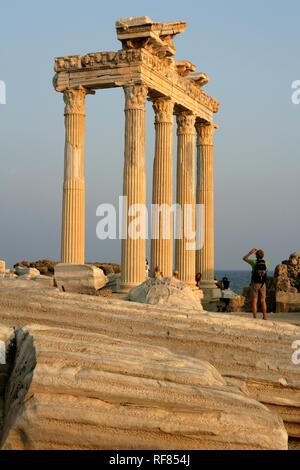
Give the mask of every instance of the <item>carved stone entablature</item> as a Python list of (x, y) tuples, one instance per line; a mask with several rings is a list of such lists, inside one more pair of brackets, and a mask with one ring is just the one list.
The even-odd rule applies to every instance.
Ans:
[(61, 57), (55, 58), (55, 68), (54, 68), (56, 72), (66, 71), (80, 69), (81, 67), (82, 56), (81, 55), (77, 55), (75, 56), (71, 56)]
[(122, 43), (123, 49), (144, 48), (161, 57), (166, 57), (175, 56), (176, 48), (173, 42), (176, 35), (184, 32), (186, 26), (186, 22), (176, 22), (160, 23), (154, 22), (150, 17), (136, 17), (132, 18), (123, 18), (117, 21), (116, 24), (117, 37)]
[(220, 104), (217, 100), (212, 97), (210, 97), (210, 107), (214, 113), (218, 113)]
[[(203, 90), (199, 89), (198, 83), (188, 77), (184, 77), (179, 74), (170, 64), (168, 60), (162, 60), (146, 51), (142, 50), (142, 56), (143, 64), (148, 65), (151, 69), (162, 73), (175, 84), (185, 89), (186, 94), (200, 103), (205, 105), (215, 113), (218, 112), (219, 103), (213, 98), (207, 95)], [(176, 66), (178, 64), (176, 61)], [(192, 65), (194, 64), (188, 63)]]
[(196, 66), (189, 61), (176, 61), (175, 65), (177, 70), (177, 73), (181, 76), (185, 77), (196, 70)]
[(210, 79), (209, 79), (208, 75), (202, 72), (198, 72), (196, 73), (192, 73), (186, 77), (187, 79), (191, 81), (197, 86), (201, 88), (202, 87), (208, 84)]
[(175, 35), (183, 31), (186, 24), (181, 22), (173, 23), (154, 23), (149, 17), (120, 20), (117, 24), (118, 37), (121, 41), (147, 39), (137, 47), (128, 45), (119, 51), (106, 51), (94, 52), (83, 55), (76, 55), (56, 58), (54, 87), (59, 92), (63, 92), (67, 89), (82, 86), (88, 89), (97, 89), (115, 87), (122, 87), (142, 83), (148, 86), (154, 96), (172, 96), (176, 104), (209, 122), (213, 121), (213, 113), (218, 112), (219, 104), (216, 100), (205, 93), (202, 88), (209, 80), (205, 73), (195, 73), (195, 66), (189, 61), (176, 61), (173, 55), (169, 53), (172, 48)]
[(93, 70), (101, 69), (106, 66), (111, 67), (121, 64), (145, 64), (153, 68), (157, 71), (166, 73), (175, 68), (172, 66), (173, 62), (169, 59), (160, 59), (145, 49), (134, 49), (130, 50), (123, 50), (116, 52), (106, 51), (90, 53), (83, 56), (76, 56), (76, 63), (74, 59), (75, 56), (69, 57), (59, 57), (55, 59), (55, 72), (66, 72), (84, 69), (95, 69)]
[(109, 51), (107, 52), (103, 52), (91, 53), (86, 55), (82, 57), (82, 59), (81, 63), (82, 67), (94, 67), (98, 65), (96, 64), (103, 65), (108, 65), (117, 63), (116, 61), (117, 53), (113, 51)]

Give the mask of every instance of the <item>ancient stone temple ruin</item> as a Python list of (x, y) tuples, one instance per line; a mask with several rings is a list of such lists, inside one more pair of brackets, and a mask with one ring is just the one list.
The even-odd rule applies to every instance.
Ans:
[[(152, 101), (154, 110), (156, 135), (153, 177), (153, 204), (173, 206), (173, 150), (174, 114), (177, 121), (177, 202), (180, 206), (204, 204), (204, 247), (200, 250), (186, 250), (186, 239), (176, 240), (175, 257), (173, 261), (173, 236), (163, 240), (161, 226), (158, 239), (152, 240), (151, 251), (151, 267), (160, 266), (164, 276), (172, 276), (174, 268), (179, 271), (179, 279), (190, 285), (195, 285), (195, 272), (202, 272), (202, 286), (207, 293), (215, 291), (214, 272), (214, 174), (213, 153), (215, 124), (214, 115), (218, 110), (218, 102), (202, 90), (209, 80), (205, 73), (197, 73), (195, 65), (187, 60), (176, 61), (174, 38), (185, 30), (186, 22), (157, 23), (146, 17), (120, 19), (116, 24), (117, 37), (122, 42), (122, 49), (116, 52), (106, 51), (56, 58), (54, 85), (57, 92), (63, 93), (65, 104), (65, 126), (66, 132), (62, 235), (62, 262), (69, 264), (84, 264), (85, 202), (84, 158), (85, 102), (87, 95), (94, 94), (96, 90), (115, 87), (123, 87), (125, 97), (125, 149), (123, 195), (127, 197), (129, 207), (135, 204), (146, 205), (145, 138), (146, 100)], [(128, 289), (142, 283), (145, 279), (146, 239), (122, 239), (122, 289)], [(197, 176), (193, 169), (197, 147)], [(131, 217), (127, 214), (128, 224)]]

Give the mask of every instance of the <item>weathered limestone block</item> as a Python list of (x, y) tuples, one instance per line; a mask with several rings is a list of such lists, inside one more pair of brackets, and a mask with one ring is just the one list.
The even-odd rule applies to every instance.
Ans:
[[(16, 281), (5, 284), (0, 283), (0, 323), (11, 326), (28, 324), (33, 322), (50, 326), (74, 329), (80, 332), (89, 331), (131, 341), (167, 348), (175, 353), (205, 360), (217, 368), (229, 384), (233, 384), (241, 390), (243, 394), (264, 404), (270, 409), (280, 414), (283, 418), (290, 437), (300, 440), (300, 368), (292, 362), (293, 351), (292, 344), (300, 339), (300, 327), (286, 323), (254, 321), (248, 318), (204, 312), (195, 316), (195, 311), (175, 307), (146, 305), (118, 300), (71, 294), (67, 295), (55, 289), (32, 289), (35, 283), (31, 282), (31, 287), (20, 288)], [(286, 387), (281, 384), (281, 379), (285, 379)]]
[(4, 414), (4, 398), (5, 388), (7, 383), (9, 370), (6, 364), (6, 346), (9, 341), (12, 334), (12, 329), (5, 327), (0, 327), (0, 442), (1, 440), (1, 436), (3, 428)]
[(285, 277), (282, 276), (282, 277), (275, 278), (275, 283), (276, 291), (286, 292), (290, 292), (291, 288), (292, 289), (290, 281), (288, 277), (287, 276)]
[(66, 292), (93, 295), (99, 290), (106, 286), (108, 281), (102, 270), (90, 265), (58, 264), (55, 268), (55, 272), (54, 276), (57, 287)]
[(33, 345), (33, 340), (26, 329), (20, 328), (9, 329), (0, 325), (0, 345), (2, 341), (5, 343), (5, 364), (0, 365), (0, 448), (2, 447), (10, 430), (16, 419), (20, 411), (32, 380), (33, 371), (36, 365), (35, 354), (35, 349)]
[(276, 293), (276, 297), (277, 313), (285, 313), (289, 311), (289, 309), (294, 309), (294, 311), (297, 307), (300, 311), (300, 293), (291, 291), (289, 292), (283, 292), (279, 291)]
[(33, 279), (34, 283), (42, 287), (48, 286), (50, 287), (54, 287), (54, 279), (55, 278), (43, 275), (42, 275), (35, 278)]
[(15, 273), (19, 276), (24, 276), (35, 277), (40, 276), (40, 271), (34, 268), (30, 268), (19, 266), (18, 265), (15, 269)]
[(203, 311), (203, 309), (199, 297), (193, 292), (191, 288), (181, 281), (174, 278), (150, 278), (139, 286), (131, 290), (129, 294), (129, 300), (135, 302), (152, 305), (165, 305), (169, 307), (181, 308), (190, 310), (193, 309), (199, 312)]
[(218, 302), (216, 303), (217, 311), (220, 312), (235, 313), (243, 311), (245, 305), (246, 299), (243, 295), (239, 295), (234, 292), (230, 289), (228, 289), (220, 292), (222, 296)]
[(281, 264), (276, 267), (274, 275), (276, 277), (288, 277), (288, 272), (287, 265)]
[(14, 272), (13, 270), (6, 270), (6, 272), (4, 273), (0, 273), (0, 279), (17, 279), (18, 277)]
[(5, 261), (1, 260), (0, 261), (0, 273), (5, 273), (6, 269), (6, 265)]
[(300, 252), (295, 252), (290, 255), (289, 259), (276, 267), (274, 278), (276, 302), (276, 312), (287, 312), (291, 309), (299, 308), (300, 304), (299, 302), (300, 290)]
[(108, 282), (106, 286), (104, 286), (108, 289), (111, 289), (113, 293), (119, 292), (120, 291), (121, 281), (121, 274), (108, 274), (107, 276)]
[[(9, 377), (3, 440), (3, 448), (7, 450), (100, 449), (162, 449), (287, 449), (287, 435), (280, 417), (255, 401), (245, 397), (236, 389), (228, 386), (216, 369), (206, 362), (173, 353), (164, 348), (133, 341), (126, 341), (86, 331), (30, 325), (26, 330), (19, 331), (19, 352), (16, 358), (13, 372)], [(24, 369), (26, 359), (26, 374), (16, 375), (17, 371)], [(21, 392), (17, 399), (14, 393), (17, 387)], [(35, 357), (37, 365), (32, 379), (32, 368), (35, 364)], [(26, 398), (23, 392), (29, 388)]]

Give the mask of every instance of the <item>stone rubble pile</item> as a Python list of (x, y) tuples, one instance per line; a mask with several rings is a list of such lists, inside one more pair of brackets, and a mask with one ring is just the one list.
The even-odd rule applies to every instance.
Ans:
[(41, 259), (43, 260), (38, 260), (33, 262), (27, 261), (21, 261), (14, 265), (15, 270), (16, 269), (29, 268), (36, 269), (39, 271), (41, 275), (45, 275), (52, 276), (54, 275), (54, 271), (56, 264), (59, 264), (55, 261), (54, 261), (47, 259)]
[(276, 291), (280, 291), (292, 293), (300, 293), (300, 251), (290, 254), (289, 260), (284, 261), (276, 267), (274, 278), (275, 288), (276, 286)]
[(15, 264), (13, 269), (6, 269), (6, 262), (0, 259), (0, 279), (5, 280), (13, 280), (23, 281), (22, 286), (27, 281), (34, 281), (36, 285), (56, 287), (69, 292), (93, 295), (98, 295), (100, 290), (102, 296), (110, 296), (114, 292), (118, 292), (120, 288), (120, 277), (121, 265), (114, 263), (89, 263), (85, 265), (74, 267), (76, 265), (64, 265), (63, 269), (61, 264), (55, 261), (48, 259), (43, 259), (32, 262), (24, 260)]

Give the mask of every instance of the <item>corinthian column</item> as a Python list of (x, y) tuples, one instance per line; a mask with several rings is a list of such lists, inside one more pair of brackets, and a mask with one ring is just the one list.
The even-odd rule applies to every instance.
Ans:
[[(127, 201), (126, 221), (125, 221), (127, 236), (122, 241), (122, 263), (121, 290), (127, 290), (143, 282), (146, 276), (145, 272), (146, 248), (146, 213), (142, 211), (146, 209), (146, 182), (145, 159), (145, 132), (146, 110), (146, 101), (148, 90), (144, 85), (132, 85), (124, 88), (125, 96), (125, 140), (124, 185), (123, 194)], [(139, 223), (134, 224), (134, 219), (140, 217)], [(134, 211), (134, 205), (137, 210), (137, 204), (141, 210)], [(133, 233), (136, 226), (138, 233)]]
[(202, 274), (202, 279), (201, 284), (206, 299), (210, 299), (219, 296), (220, 291), (216, 288), (216, 284), (214, 278), (214, 160), (213, 155), (214, 135), (215, 125), (200, 121), (196, 123), (197, 137), (197, 186), (196, 195), (197, 204), (203, 205), (204, 213), (204, 237), (202, 249), (197, 251), (196, 256), (196, 270)]
[(174, 104), (170, 98), (158, 98), (153, 101), (153, 106), (155, 113), (155, 127), (156, 131), (155, 154), (153, 174), (153, 194), (152, 201), (155, 209), (154, 216), (152, 221), (153, 225), (151, 245), (151, 269), (153, 273), (158, 265), (164, 276), (171, 277), (173, 273), (173, 243), (172, 214), (171, 210), (173, 202), (173, 193), (172, 189), (173, 175), (173, 118)]
[(177, 132), (178, 136), (177, 175), (177, 203), (181, 208), (181, 238), (176, 240), (176, 268), (179, 272), (179, 278), (186, 283), (195, 286), (195, 244), (196, 240), (192, 238), (195, 233), (195, 173), (194, 169), (195, 149), (195, 116), (187, 112), (183, 112), (177, 115), (177, 122), (178, 128)]
[(65, 111), (65, 130), (66, 134), (65, 149), (64, 175), (63, 196), (62, 221), (62, 230), (61, 259), (63, 263), (74, 264), (84, 264), (85, 258), (84, 252), (85, 244), (85, 192), (84, 169), (84, 142), (85, 120), (85, 97), (88, 91), (81, 87), (77, 89), (72, 89), (64, 91)]

